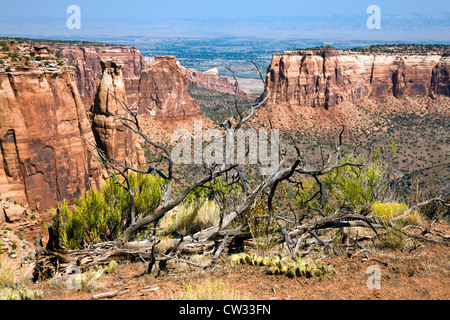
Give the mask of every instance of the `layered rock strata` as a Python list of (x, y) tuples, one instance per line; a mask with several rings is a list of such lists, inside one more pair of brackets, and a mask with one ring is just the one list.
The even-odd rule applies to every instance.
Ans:
[(50, 68), (40, 70), (0, 73), (0, 197), (13, 199), (19, 203), (42, 208), (53, 206), (64, 199), (72, 199), (78, 196), (96, 180), (91, 158), (87, 152), (87, 144), (81, 137), (89, 141), (94, 141), (89, 122), (72, 72), (65, 69)]
[(141, 53), (134, 47), (113, 46), (99, 47), (88, 47), (62, 46), (57, 48), (63, 57), (69, 60), (75, 68), (75, 76), (81, 96), (91, 103), (96, 93), (96, 81), (102, 77), (101, 60), (114, 58), (122, 61), (124, 65), (123, 72), (124, 78), (139, 78), (141, 73), (148, 65)]
[(290, 51), (279, 54), (274, 54), (266, 79), (267, 88), (266, 94), (271, 91), (270, 104), (287, 104), (291, 107), (300, 106), (305, 106), (329, 109), (344, 100), (355, 102), (367, 97), (375, 99), (382, 99), (388, 96), (399, 98), (408, 95), (432, 96), (436, 94), (450, 95), (449, 90), (450, 59), (447, 55), (379, 54), (363, 54), (333, 50), (326, 50), (322, 51)]
[[(138, 92), (134, 94), (135, 105), (143, 115), (147, 114), (161, 121), (172, 120), (185, 120), (200, 115), (200, 108), (196, 100), (190, 96), (188, 88), (187, 81), (182, 69), (173, 56), (165, 56), (163, 57), (155, 57), (155, 61), (150, 67), (142, 72), (140, 78), (138, 88)], [(136, 83), (129, 82), (129, 87), (136, 87)]]
[[(186, 68), (185, 73), (188, 85), (196, 87), (234, 95), (236, 92), (236, 88), (235, 84), (229, 81), (227, 77), (223, 77), (220, 73), (216, 67), (210, 70), (203, 72), (194, 69), (190, 69)], [(239, 89), (238, 95), (244, 97), (246, 96), (245, 92)]]

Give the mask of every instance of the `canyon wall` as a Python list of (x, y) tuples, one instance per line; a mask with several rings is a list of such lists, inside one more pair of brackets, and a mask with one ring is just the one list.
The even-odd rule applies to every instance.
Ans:
[(28, 204), (33, 207), (48, 208), (65, 199), (72, 199), (78, 196), (96, 180), (91, 158), (87, 151), (87, 144), (81, 137), (93, 142), (94, 140), (88, 119), (72, 71), (61, 68), (56, 71), (38, 70), (1, 73), (0, 78), (0, 193), (2, 198), (9, 198), (23, 204)]
[(96, 82), (102, 75), (101, 60), (114, 58), (120, 60), (124, 63), (123, 74), (124, 78), (139, 78), (141, 73), (148, 65), (141, 53), (137, 49), (133, 47), (115, 46), (97, 47), (60, 46), (54, 49), (59, 51), (62, 56), (71, 62), (75, 69), (75, 76), (81, 96), (90, 104), (94, 98), (96, 91)]
[[(145, 70), (141, 74), (138, 87), (136, 82), (128, 82), (128, 87), (133, 88), (134, 94), (133, 98), (135, 107), (139, 109), (143, 115), (149, 115), (161, 121), (172, 120), (183, 120), (200, 115), (200, 108), (196, 100), (191, 97), (189, 93), (186, 77), (182, 69), (173, 56), (165, 56), (163, 57), (155, 57), (155, 61)], [(138, 91), (136, 92), (136, 85)]]
[(329, 109), (344, 100), (356, 102), (366, 97), (381, 99), (388, 96), (401, 98), (405, 95), (428, 95), (443, 94), (449, 96), (449, 89), (450, 57), (445, 55), (383, 54), (362, 54), (332, 50), (325, 50), (321, 51), (289, 51), (279, 54), (274, 54), (266, 79), (267, 89), (265, 94), (271, 91), (270, 104), (286, 104), (291, 107), (305, 106)]

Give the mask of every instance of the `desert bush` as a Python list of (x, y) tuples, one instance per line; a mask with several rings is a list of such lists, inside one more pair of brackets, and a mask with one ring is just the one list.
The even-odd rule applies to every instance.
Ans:
[(382, 236), (382, 242), (387, 248), (394, 249), (400, 249), (404, 247), (406, 241), (406, 237), (405, 236), (400, 230), (395, 227), (392, 227), (386, 226), (385, 231)]
[(211, 281), (208, 279), (203, 282), (197, 285), (191, 281), (188, 283), (183, 283), (183, 288), (174, 294), (173, 299), (175, 300), (249, 300), (249, 295), (240, 293), (240, 292), (233, 289), (229, 285), (225, 283), (221, 280)]
[[(361, 168), (354, 166), (346, 166), (325, 174), (319, 184), (317, 180), (312, 178), (306, 179), (302, 182), (302, 186), (298, 188), (295, 202), (299, 207), (308, 211), (313, 210), (319, 210), (324, 215), (331, 214), (341, 207), (346, 206), (355, 211), (368, 211), (374, 202), (383, 197), (383, 193), (387, 190), (387, 168), (376, 158)], [(350, 156), (345, 159), (340, 160), (340, 163), (350, 162), (354, 162), (353, 158)], [(362, 159), (359, 163), (364, 164), (366, 160)], [(317, 192), (321, 189), (321, 193)]]
[[(65, 201), (58, 206), (60, 213), (61, 238), (65, 247), (69, 249), (77, 249), (87, 244), (105, 241), (111, 241), (117, 238), (131, 222), (131, 215), (130, 194), (111, 179), (106, 182), (101, 190), (91, 190), (85, 193), (74, 201), (74, 206), (71, 211)], [(131, 173), (129, 176), (130, 185), (135, 195), (134, 197), (136, 216), (146, 216), (153, 213), (160, 201), (159, 184), (157, 179), (150, 175), (136, 174)]]
[[(429, 199), (441, 196), (448, 201), (449, 197), (450, 190), (448, 184), (443, 188), (445, 183), (437, 178), (432, 179), (428, 179), (425, 181), (420, 181), (419, 178), (416, 178), (411, 181), (410, 191), (407, 197), (408, 202), (412, 204), (420, 203)], [(437, 220), (441, 219), (446, 216), (450, 218), (450, 209), (441, 203), (439, 202), (432, 202), (419, 208), (418, 211), (425, 217), (432, 220), (436, 219)]]
[[(388, 221), (392, 219), (405, 213), (408, 209), (408, 205), (402, 203), (392, 202), (388, 202), (384, 203), (380, 202), (376, 202), (372, 204), (371, 213), (379, 218), (383, 221)], [(406, 217), (395, 222), (398, 225), (420, 225), (423, 221), (423, 217), (421, 213), (416, 210), (412, 210)]]
[(267, 195), (262, 195), (250, 212), (245, 215), (245, 219), (255, 244), (255, 248), (257, 253), (262, 256), (265, 256), (270, 254), (274, 246), (274, 243), (277, 230), (277, 223), (274, 212), (270, 213), (269, 212), (267, 201)]

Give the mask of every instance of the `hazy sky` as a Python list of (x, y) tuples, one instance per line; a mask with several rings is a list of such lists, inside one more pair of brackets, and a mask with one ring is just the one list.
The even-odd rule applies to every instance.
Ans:
[[(301, 37), (356, 38), (360, 39), (381, 38), (429, 41), (450, 41), (450, 0), (444, 0), (319, 0), (283, 0), (167, 0), (163, 1), (143, 0), (111, 1), (101, 0), (37, 0), (0, 0), (0, 35), (72, 36), (107, 35), (139, 35), (155, 37), (176, 36), (237, 36)], [(369, 16), (366, 12), (368, 5), (377, 5), (381, 8), (382, 26), (381, 30), (367, 30), (366, 21)], [(69, 16), (66, 11), (69, 5), (78, 5), (81, 10), (81, 30), (69, 30), (65, 24)]]

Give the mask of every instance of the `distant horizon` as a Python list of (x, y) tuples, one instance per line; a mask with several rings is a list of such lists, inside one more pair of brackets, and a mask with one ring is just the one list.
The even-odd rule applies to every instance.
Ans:
[[(324, 0), (318, 5), (309, 1), (295, 0), (270, 1), (266, 0), (249, 0), (245, 1), (231, 0), (224, 2), (205, 0), (172, 0), (169, 4), (158, 1), (128, 0), (125, 5), (121, 2), (114, 2), (103, 0), (94, 1), (50, 0), (39, 2), (24, 0), (4, 4), (0, 17), (0, 36), (50, 39), (54, 37), (72, 39), (102, 39), (128, 37), (146, 37), (150, 39), (170, 39), (240, 37), (281, 40), (288, 39), (313, 39), (331, 41), (358, 41), (420, 43), (450, 43), (450, 1), (434, 0), (423, 1), (415, 0), (406, 1), (370, 0)], [(381, 24), (379, 29), (368, 29), (367, 22), (372, 14), (367, 12), (370, 5), (376, 5), (380, 10), (380, 18)], [(68, 29), (67, 22), (71, 15), (68, 8), (72, 5), (76, 5), (80, 11), (80, 28)]]

